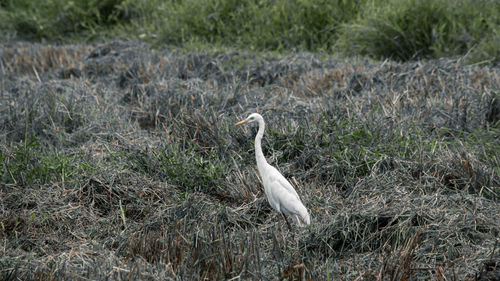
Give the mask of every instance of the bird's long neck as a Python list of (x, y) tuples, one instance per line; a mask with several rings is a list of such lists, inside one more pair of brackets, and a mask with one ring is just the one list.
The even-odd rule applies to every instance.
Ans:
[(254, 141), (255, 148), (256, 160), (259, 171), (263, 171), (263, 169), (262, 168), (266, 166), (267, 162), (262, 151), (261, 141), (264, 133), (265, 128), (265, 124), (263, 120), (259, 120), (259, 129), (257, 134), (255, 138), (255, 143)]

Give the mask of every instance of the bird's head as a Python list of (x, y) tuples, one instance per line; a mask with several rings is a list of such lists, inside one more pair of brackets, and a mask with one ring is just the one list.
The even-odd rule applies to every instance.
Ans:
[(235, 124), (235, 126), (238, 126), (247, 123), (259, 122), (261, 119), (263, 122), (263, 118), (260, 114), (256, 113), (252, 113), (245, 119)]

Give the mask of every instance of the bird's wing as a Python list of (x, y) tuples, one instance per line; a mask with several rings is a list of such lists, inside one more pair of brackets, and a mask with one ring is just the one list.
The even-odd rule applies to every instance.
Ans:
[(271, 183), (270, 190), (272, 198), (279, 203), (280, 212), (281, 212), (287, 215), (292, 215), (293, 220), (300, 226), (306, 225), (310, 223), (310, 217), (308, 212), (306, 208), (301, 201), (298, 195), (291, 185), (285, 179), (275, 178)]
[(273, 194), (275, 198), (282, 198), (285, 194), (290, 195), (300, 201), (300, 198), (298, 194), (291, 184), (276, 170), (278, 169), (274, 169), (274, 171), (269, 177), (269, 183), (271, 188), (270, 189)]
[(310, 216), (306, 208), (301, 201), (299, 195), (293, 187), (279, 171), (271, 165), (267, 165), (264, 169), (260, 169), (259, 171), (261, 175), (267, 198), (271, 206), (276, 210), (286, 215), (291, 215), (300, 227), (302, 226), (310, 224)]
[(276, 182), (277, 180), (281, 186), (286, 189), (289, 193), (293, 194), (296, 198), (300, 200), (300, 198), (298, 194), (291, 184), (290, 183), (285, 177), (280, 174), (280, 176), (276, 178)]
[(269, 164), (268, 173), (268, 177), (271, 183), (275, 181), (278, 182), (282, 189), (283, 188), (287, 190), (287, 191), (295, 196), (300, 200), (300, 199), (296, 191), (287, 179), (274, 167), (270, 165)]
[(282, 181), (277, 178), (273, 178), (270, 182), (269, 187), (270, 185), (270, 194), (274, 201), (279, 204), (282, 205), (286, 202), (292, 201), (296, 201), (297, 199), (296, 193), (295, 193), (287, 188), (286, 185), (283, 185)]

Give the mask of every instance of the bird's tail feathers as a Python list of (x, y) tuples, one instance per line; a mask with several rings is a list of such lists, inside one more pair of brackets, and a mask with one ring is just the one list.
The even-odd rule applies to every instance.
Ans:
[(304, 227), (310, 224), (310, 216), (306, 208), (304, 207), (298, 215), (297, 213), (294, 217), (296, 222), (299, 227)]

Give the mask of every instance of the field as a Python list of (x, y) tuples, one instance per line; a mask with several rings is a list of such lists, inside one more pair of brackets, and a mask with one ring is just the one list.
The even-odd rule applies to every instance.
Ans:
[[(0, 0), (0, 280), (500, 280), (500, 1), (363, 0), (355, 1), (234, 1), (230, 0), (184, 1), (122, 1)], [(263, 115), (267, 125), (262, 148), (269, 163), (277, 167), (294, 186), (313, 218), (310, 227), (289, 229), (282, 217), (269, 206), (257, 170), (253, 146), (257, 127), (233, 125), (255, 111)]]
[[(498, 68), (462, 66), (454, 60), (402, 63), (388, 61), (347, 63), (302, 52), (280, 58), (270, 56), (257, 58), (249, 53), (192, 53), (184, 55), (166, 51), (152, 51), (147, 45), (123, 40), (100, 44), (59, 46), (22, 43), (3, 45), (1, 124), (2, 128), (0, 189), (1, 280), (61, 280), (252, 279), (302, 278), (316, 280), (416, 280), (420, 278), (442, 280), (474, 280), (491, 273), (498, 277), (500, 217), (499, 98), (500, 72)], [(252, 145), (256, 128), (237, 128), (232, 125), (254, 111), (262, 113), (268, 125), (263, 144), (266, 158), (293, 182), (312, 216), (312, 226), (289, 231), (280, 216), (268, 206), (256, 169)]]

